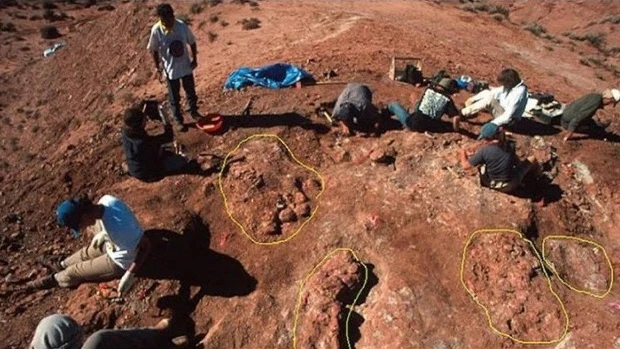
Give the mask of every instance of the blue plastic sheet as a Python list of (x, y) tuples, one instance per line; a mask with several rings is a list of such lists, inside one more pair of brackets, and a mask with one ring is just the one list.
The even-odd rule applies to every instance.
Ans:
[(224, 86), (227, 89), (234, 89), (238, 90), (248, 85), (254, 85), (267, 87), (272, 89), (276, 89), (290, 86), (305, 78), (311, 77), (311, 75), (300, 68), (290, 64), (279, 63), (254, 69), (244, 67), (233, 71), (229, 76)]

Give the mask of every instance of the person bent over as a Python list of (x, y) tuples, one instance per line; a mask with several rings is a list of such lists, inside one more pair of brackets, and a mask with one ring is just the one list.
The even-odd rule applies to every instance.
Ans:
[[(66, 315), (54, 314), (43, 318), (38, 324), (28, 349), (127, 349), (178, 348), (173, 341), (174, 333), (169, 319), (163, 319), (155, 326), (146, 328), (101, 330), (97, 331), (84, 341), (83, 329), (74, 319)], [(178, 339), (187, 339), (183, 336)]]
[(346, 135), (350, 135), (353, 130), (368, 133), (372, 131), (376, 131), (378, 126), (378, 113), (372, 102), (372, 93), (368, 86), (357, 83), (349, 83), (338, 97), (332, 115), (333, 120), (341, 127), (342, 132)]
[(590, 93), (572, 102), (565, 107), (561, 120), (561, 124), (564, 129), (568, 131), (567, 135), (562, 139), (566, 142), (571, 139), (575, 131), (589, 133), (599, 130), (603, 130), (610, 124), (603, 124), (593, 118), (597, 111), (609, 105), (613, 104), (614, 108), (620, 100), (620, 90), (615, 89), (606, 90), (601, 93)]
[(487, 110), (492, 114), (494, 118), (491, 122), (498, 126), (514, 126), (521, 120), (527, 104), (528, 98), (528, 91), (527, 87), (520, 77), (518, 72), (513, 69), (505, 69), (498, 75), (498, 82), (501, 86), (484, 92), (469, 99), (466, 103), (466, 107), (461, 110), (462, 116), (469, 117), (483, 110)]
[(148, 135), (145, 129), (147, 119), (142, 110), (135, 108), (129, 108), (124, 115), (124, 126), (121, 133), (123, 149), (127, 166), (128, 173), (133, 177), (146, 182), (150, 182), (158, 180), (167, 175), (179, 173), (185, 170), (190, 170), (194, 164), (185, 157), (162, 148), (164, 144), (172, 142), (174, 138), (172, 127), (164, 120), (164, 133), (159, 135), (154, 136)]
[(538, 165), (535, 159), (531, 157), (524, 161), (520, 161), (514, 153), (506, 148), (497, 138), (498, 132), (498, 126), (492, 123), (487, 123), (482, 127), (480, 135), (478, 139), (481, 143), (477, 151), (471, 156), (463, 149), (459, 149), (459, 161), (464, 170), (474, 167), (479, 167), (479, 176), (481, 185), (504, 193), (512, 193), (519, 187), (524, 177), (533, 169)]
[(388, 106), (389, 111), (396, 116), (405, 129), (422, 132), (427, 130), (440, 120), (444, 114), (448, 115), (452, 120), (452, 126), (454, 130), (458, 132), (461, 119), (461, 114), (450, 96), (456, 91), (456, 85), (455, 81), (449, 78), (442, 78), (437, 85), (430, 86), (423, 92), (422, 96), (418, 101), (414, 103), (413, 112), (409, 112), (397, 102), (391, 102)]
[(147, 237), (143, 235), (143, 229), (129, 207), (122, 201), (110, 195), (105, 195), (96, 203), (92, 202), (88, 197), (72, 198), (61, 203), (57, 209), (57, 220), (61, 226), (69, 228), (76, 238), (80, 237), (80, 232), (87, 228), (92, 226), (94, 235), (89, 245), (83, 248), (59, 263), (59, 272), (31, 282), (27, 287), (32, 288), (46, 289), (58, 286), (65, 288), (75, 287), (83, 283), (94, 282), (105, 282), (121, 278), (117, 291), (121, 297), (131, 288), (137, 271), (145, 260), (150, 250), (150, 243)]

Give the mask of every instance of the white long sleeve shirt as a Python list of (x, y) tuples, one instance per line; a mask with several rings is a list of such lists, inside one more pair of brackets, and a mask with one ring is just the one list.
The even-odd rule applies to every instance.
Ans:
[(506, 125), (512, 121), (519, 121), (525, 111), (528, 99), (528, 90), (526, 85), (522, 81), (509, 91), (506, 91), (505, 87), (500, 87), (493, 89), (492, 93), (498, 101), (504, 112), (494, 118), (491, 122), (498, 126)]

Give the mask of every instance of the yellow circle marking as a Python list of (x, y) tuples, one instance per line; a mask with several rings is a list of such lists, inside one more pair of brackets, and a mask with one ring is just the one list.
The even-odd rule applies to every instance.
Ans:
[[(577, 237), (570, 236), (556, 235), (552, 235), (544, 238), (542, 244), (542, 257), (545, 262), (557, 277), (559, 281), (570, 289), (578, 293), (588, 295), (597, 298), (601, 299), (607, 296), (611, 292), (613, 285), (613, 267), (610, 259), (604, 247), (593, 241)], [(586, 290), (581, 290), (574, 287), (564, 280), (555, 269), (555, 267), (549, 261), (546, 256), (545, 247), (548, 239), (553, 240), (573, 240), (593, 245), (601, 249), (603, 252), (604, 257), (609, 266), (610, 272), (610, 279), (609, 286), (607, 290), (604, 294), (600, 295), (590, 292)]]
[(351, 315), (358, 300), (361, 294), (365, 288), (368, 280), (368, 267), (363, 263), (361, 261), (353, 250), (349, 248), (337, 248), (325, 256), (321, 262), (317, 264), (301, 283), (297, 304), (294, 317), (293, 336), (293, 348), (297, 349), (297, 340), (296, 333), (300, 308), (302, 302), (303, 290), (309, 279), (335, 252), (343, 251), (351, 253), (356, 261), (361, 264), (364, 269), (364, 281), (359, 291), (355, 297), (352, 304), (348, 305), (349, 309), (345, 324), (345, 332), (348, 348), (352, 348), (349, 337), (349, 324)]
[(463, 250), (463, 254), (460, 271), (460, 280), (462, 285), (472, 298), (484, 311), (487, 317), (489, 327), (496, 333), (501, 336), (509, 338), (514, 341), (521, 344), (550, 344), (557, 343), (563, 340), (568, 333), (569, 325), (569, 316), (561, 299), (553, 289), (551, 279), (544, 267), (542, 267), (544, 274), (547, 278), (548, 285), (550, 290), (559, 303), (566, 320), (563, 333), (558, 339), (547, 341), (527, 341), (521, 340), (501, 331), (495, 327), (492, 321), (489, 309), (480, 302), (475, 294), (466, 285), (464, 281), (464, 272), (467, 249), (473, 240), (474, 237), (479, 234), (502, 234), (509, 233), (518, 235), (523, 240), (528, 242), (542, 266), (544, 262), (532, 242), (517, 231), (506, 229), (486, 229), (484, 230), (479, 230), (473, 233), (468, 240)]
[(321, 187), (319, 192), (314, 199), (318, 199), (323, 192), (325, 187), (323, 178), (318, 171), (297, 159), (294, 154), (285, 142), (281, 138), (274, 134), (255, 134), (244, 139), (231, 151), (225, 157), (218, 176), (218, 183), (220, 192), (223, 198), (227, 214), (231, 219), (241, 230), (243, 234), (247, 237), (255, 244), (265, 246), (272, 246), (287, 242), (297, 235), (301, 230), (314, 216), (319, 207), (318, 203), (309, 217), (303, 221), (299, 228), (291, 235), (283, 239), (270, 242), (260, 242), (247, 233), (245, 228), (234, 216), (223, 188), (223, 175), (229, 158), (245, 143), (251, 140), (259, 138), (270, 138), (275, 139), (283, 145), (293, 160), (299, 165), (315, 174), (319, 178)]

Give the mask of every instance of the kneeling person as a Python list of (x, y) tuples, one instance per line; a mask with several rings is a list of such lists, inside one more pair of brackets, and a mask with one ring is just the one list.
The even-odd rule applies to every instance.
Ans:
[(356, 83), (349, 83), (345, 88), (338, 98), (332, 114), (333, 119), (339, 124), (343, 132), (348, 135), (351, 134), (351, 130), (356, 130), (364, 132), (369, 132), (377, 129), (378, 114), (376, 109), (372, 103), (372, 93), (367, 85)]
[(463, 169), (467, 169), (479, 166), (480, 185), (506, 193), (514, 192), (519, 186), (524, 178), (537, 164), (535, 158), (531, 157), (524, 161), (520, 161), (513, 152), (507, 150), (497, 138), (498, 132), (498, 126), (492, 123), (487, 123), (482, 128), (481, 133), (478, 139), (482, 141), (482, 147), (477, 150), (474, 155), (468, 158), (465, 150), (460, 148), (459, 155), (459, 160)]
[(185, 157), (163, 149), (162, 146), (173, 141), (173, 135), (172, 126), (163, 119), (164, 125), (164, 133), (159, 135), (153, 136), (147, 134), (145, 128), (147, 120), (146, 116), (140, 109), (134, 108), (130, 108), (125, 112), (124, 119), (125, 126), (122, 131), (122, 143), (129, 174), (134, 177), (143, 181), (149, 182), (157, 180), (167, 175), (178, 173), (186, 169), (190, 166), (190, 161)]
[(92, 202), (89, 198), (85, 197), (69, 199), (60, 204), (57, 209), (57, 219), (59, 224), (70, 229), (76, 238), (80, 236), (80, 231), (93, 225), (94, 235), (89, 246), (83, 248), (61, 262), (59, 266), (62, 270), (52, 275), (31, 282), (29, 288), (75, 287), (83, 283), (92, 282), (105, 282), (121, 278), (118, 288), (119, 295), (123, 296), (132, 285), (136, 272), (145, 260), (150, 250), (150, 242), (143, 234), (143, 230), (134, 214), (124, 202), (110, 195), (105, 195), (96, 203)]
[(456, 83), (451, 78), (444, 78), (436, 85), (431, 86), (424, 91), (422, 97), (414, 104), (413, 111), (409, 112), (397, 102), (393, 102), (388, 105), (388, 109), (393, 113), (403, 126), (406, 129), (417, 131), (426, 131), (432, 123), (439, 121), (442, 117), (445, 114), (452, 118), (452, 124), (454, 131), (459, 131), (459, 126), (461, 118), (461, 113), (460, 113), (451, 97), (452, 93), (456, 90)]

